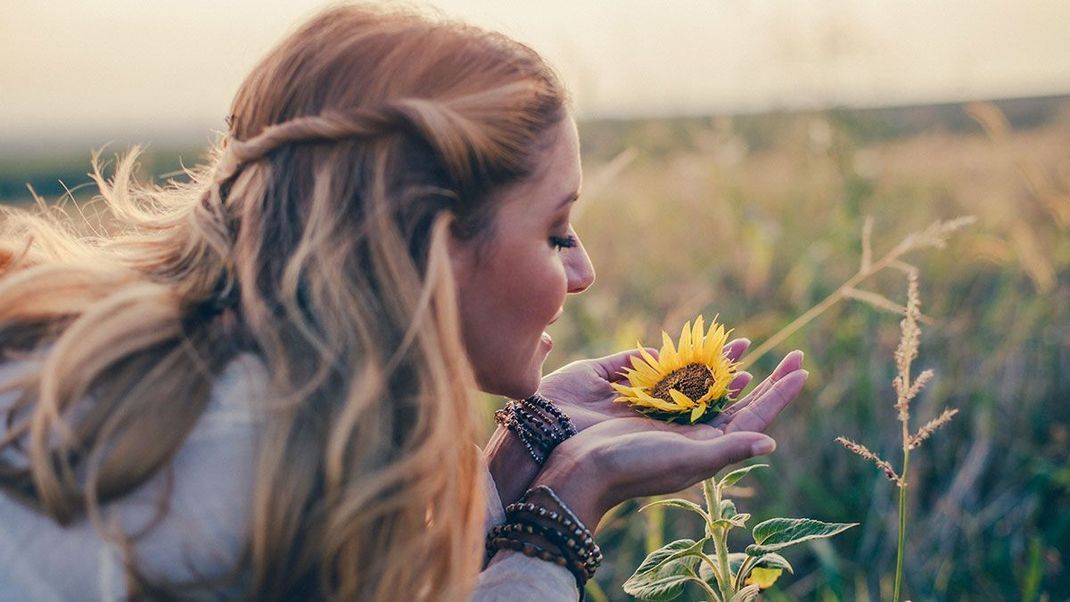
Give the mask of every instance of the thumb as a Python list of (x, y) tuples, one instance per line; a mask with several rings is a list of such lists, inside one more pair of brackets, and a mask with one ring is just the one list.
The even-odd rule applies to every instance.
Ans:
[(755, 456), (772, 453), (776, 447), (776, 441), (765, 434), (750, 432), (736, 432), (704, 441), (693, 440), (691, 457), (696, 463), (695, 467), (705, 478), (709, 478), (728, 465), (742, 461)]
[[(634, 357), (642, 359), (639, 349), (630, 349), (602, 357), (588, 360), (598, 375), (604, 380), (611, 382), (616, 382), (624, 379), (620, 373), (624, 368), (633, 366), (630, 359)], [(658, 350), (648, 347), (644, 350), (655, 358), (658, 358)]]

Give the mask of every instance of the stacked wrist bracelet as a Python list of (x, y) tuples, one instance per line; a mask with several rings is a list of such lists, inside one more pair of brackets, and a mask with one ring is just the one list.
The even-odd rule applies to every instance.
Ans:
[[(486, 547), (489, 555), (500, 549), (509, 549), (565, 567), (573, 574), (582, 594), (586, 582), (591, 578), (603, 559), (602, 552), (594, 541), (593, 534), (560, 499), (550, 488), (543, 485), (528, 490), (519, 501), (506, 507), (506, 523), (494, 527), (487, 536)], [(539, 502), (531, 501), (538, 498), (543, 501)]]
[(509, 400), (504, 408), (495, 412), (496, 422), (508, 428), (516, 434), (537, 464), (542, 465), (556, 446), (566, 439), (577, 433), (569, 417), (547, 399), (537, 393), (523, 400)]

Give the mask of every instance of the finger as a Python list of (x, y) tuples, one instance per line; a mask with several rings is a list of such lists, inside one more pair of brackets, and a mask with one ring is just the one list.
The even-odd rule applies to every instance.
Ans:
[(772, 374), (763, 381), (753, 390), (734, 408), (733, 413), (741, 410), (753, 400), (758, 398), (771, 388), (775, 383), (787, 375), (800, 369), (802, 365), (804, 357), (804, 353), (799, 350), (794, 350), (785, 356), (774, 370)]
[(750, 432), (737, 432), (706, 441), (696, 442), (688, 446), (690, 451), (683, 460), (689, 464), (700, 478), (708, 478), (714, 475), (726, 466), (755, 456), (768, 454), (775, 450), (776, 444), (772, 438), (760, 433)]
[(724, 410), (720, 416), (716, 419), (715, 424), (719, 426), (728, 423), (734, 415), (746, 408), (751, 402), (765, 394), (775, 383), (788, 374), (801, 368), (804, 357), (803, 351), (795, 350), (783, 358), (771, 375), (762, 382), (743, 398)]
[(729, 342), (723, 347), (724, 354), (729, 360), (734, 362), (739, 360), (750, 345), (751, 341), (745, 338), (740, 338)]
[[(602, 357), (588, 360), (600, 378), (610, 382), (615, 382), (625, 379), (621, 373), (625, 367), (631, 367), (631, 357), (641, 357), (638, 349), (631, 349)], [(645, 348), (646, 351), (656, 358), (658, 357), (657, 350), (652, 348)]]
[(800, 393), (809, 373), (804, 370), (796, 370), (778, 381), (764, 394), (756, 398), (748, 405), (737, 412), (730, 420), (725, 427), (726, 432), (752, 431), (756, 432), (765, 430), (782, 410)]
[(714, 425), (699, 423), (700, 424), (680, 425), (674, 425), (673, 431), (677, 432), (691, 439), (703, 441), (723, 437), (725, 434), (722, 429)]
[(752, 375), (748, 372), (739, 372), (733, 379), (728, 386), (728, 398), (733, 399), (752, 381)]

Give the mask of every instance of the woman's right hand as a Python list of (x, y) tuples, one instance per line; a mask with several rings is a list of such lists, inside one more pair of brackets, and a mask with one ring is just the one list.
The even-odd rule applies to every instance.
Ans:
[(531, 486), (546, 485), (553, 489), (589, 528), (594, 529), (605, 512), (614, 506), (631, 498), (674, 493), (712, 476), (728, 465), (758, 455), (768, 454), (775, 449), (775, 440), (759, 432), (800, 392), (808, 374), (803, 370), (795, 370), (775, 382), (748, 406), (762, 408), (762, 416), (748, 416), (748, 428), (734, 428), (731, 420), (720, 427), (705, 424), (683, 425), (670, 424), (643, 417), (611, 419), (592, 426), (559, 445)]

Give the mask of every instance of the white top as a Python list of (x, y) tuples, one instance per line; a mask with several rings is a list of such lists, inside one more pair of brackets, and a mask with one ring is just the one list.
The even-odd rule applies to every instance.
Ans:
[[(150, 576), (179, 580), (223, 574), (235, 563), (245, 543), (259, 433), (256, 402), (266, 398), (268, 376), (262, 363), (253, 355), (242, 355), (227, 366), (215, 386), (207, 408), (173, 460), (173, 478), (169, 512), (136, 546), (140, 566)], [(126, 600), (126, 586), (119, 548), (85, 519), (65, 527), (0, 493), (0, 602), (84, 600)], [(479, 578), (472, 602), (499, 602), (523, 600), (577, 600), (579, 593), (574, 579), (568, 569), (509, 551), (499, 552)], [(105, 507), (105, 522), (118, 521), (126, 532), (135, 532), (152, 520), (168, 476), (161, 472), (133, 493)], [(487, 528), (504, 520), (504, 511), (489, 471), (484, 464), (487, 505)], [(27, 366), (11, 363), (0, 367), (0, 380), (5, 380)], [(15, 394), (0, 395), (0, 416), (4, 415), (15, 399)]]

